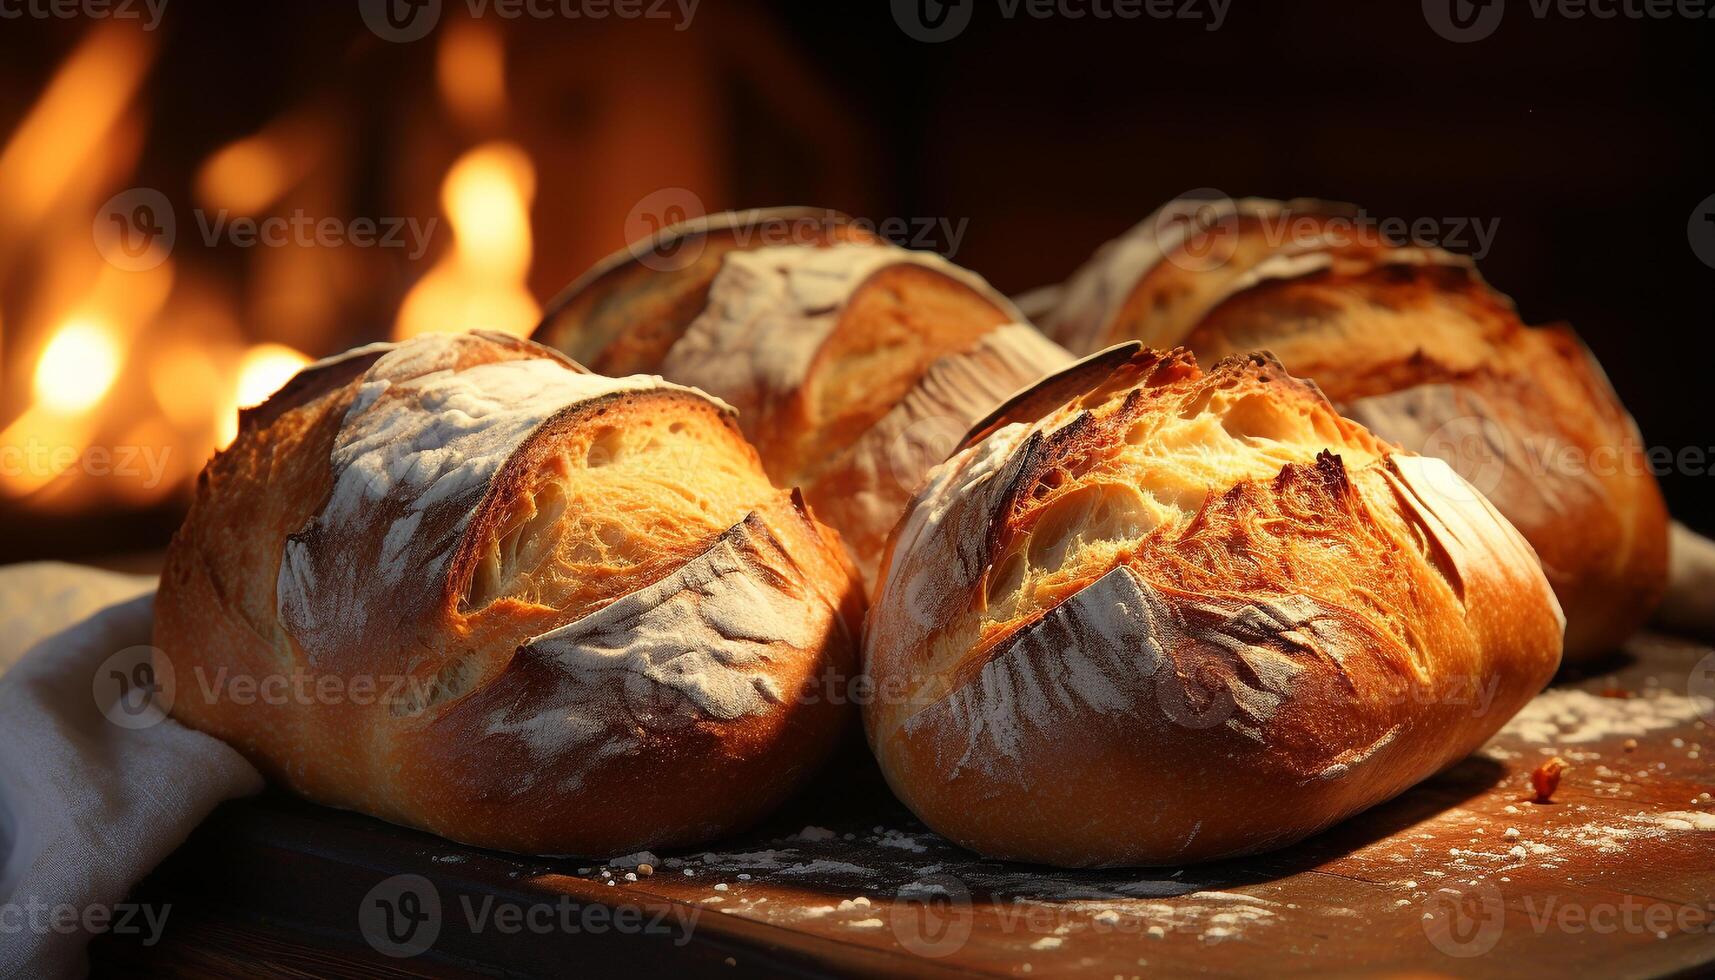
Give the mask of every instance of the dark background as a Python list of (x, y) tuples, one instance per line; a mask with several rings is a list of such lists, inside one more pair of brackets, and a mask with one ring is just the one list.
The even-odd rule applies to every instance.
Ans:
[[(1356, 202), (1378, 217), (1499, 220), (1483, 272), (1534, 322), (1569, 320), (1595, 351), (1652, 445), (1715, 451), (1709, 392), (1715, 369), (1715, 273), (1689, 247), (1687, 223), (1715, 187), (1710, 70), (1715, 19), (1568, 18), (1513, 0), (1493, 36), (1468, 44), (1438, 37), (1417, 1), (1234, 3), (1217, 31), (1203, 19), (1006, 18), (1000, 0), (964, 0), (971, 21), (958, 38), (932, 45), (908, 37), (885, 0), (849, 4), (703, 0), (686, 31), (661, 21), (505, 21), (508, 104), (505, 114), (472, 126), (436, 112), (435, 39), (389, 44), (366, 31), (353, 0), (269, 5), (168, 0), (156, 61), (139, 107), (150, 119), (131, 183), (187, 196), (197, 164), (221, 146), (305, 105), (339, 121), (337, 209), (353, 215), (435, 213), (434, 184), (456, 152), (478, 140), (503, 137), (528, 150), (537, 165), (531, 290), (542, 302), (595, 258), (628, 240), (626, 215), (652, 188), (688, 188), (710, 209), (788, 203), (826, 205), (868, 218), (945, 219), (966, 229), (953, 258), (1011, 293), (1061, 279), (1097, 247), (1170, 198), (1196, 188), (1270, 197), (1317, 196)], [(182, 511), (184, 494), (145, 508), (35, 514), (25, 501), (0, 504), (0, 560), (160, 547)], [(400, 297), (435, 256), (368, 267), (332, 327), (282, 338), (280, 327), (247, 325), (254, 340), (287, 340), (315, 356), (386, 335)], [(0, 20), (0, 130), (10, 132), (89, 24)], [(1673, 513), (1707, 533), (1715, 531), (1715, 476), (1696, 466), (1662, 478)], [(218, 249), (193, 260), (241, 285), (253, 256)], [(0, 425), (20, 406), (15, 355), (5, 368)], [(447, 0), (447, 19), (463, 15), (465, 0)], [(2, 333), (0, 351), (24, 349)]]

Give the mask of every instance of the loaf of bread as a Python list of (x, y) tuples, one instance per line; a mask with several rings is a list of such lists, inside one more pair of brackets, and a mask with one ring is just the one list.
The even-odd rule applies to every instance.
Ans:
[(1339, 414), (1313, 385), (1293, 379), (1265, 353), (1226, 358), (1205, 375), (1187, 352), (1120, 351), (1084, 361), (1003, 407), (919, 491), (892, 539), (866, 628), (865, 665), (876, 692), (864, 711), (869, 740), (894, 791), (934, 830), (986, 856), (1076, 867), (1178, 864), (1277, 849), (1395, 795), (1474, 750), (1547, 682), (1559, 664), (1564, 620), (1528, 543), (1444, 462), (1397, 451)]
[[(645, 286), (658, 273), (628, 251), (604, 274), (581, 282), (628, 281), (631, 297), (589, 303), (576, 286), (567, 291), (535, 336), (595, 366), (613, 362), (612, 349), (626, 348), (626, 365), (710, 392), (737, 407), (742, 430), (758, 448), (769, 476), (779, 485), (801, 487), (816, 516), (838, 529), (861, 571), (871, 578), (888, 533), (928, 468), (942, 461), (973, 421), (1009, 395), (1072, 358), (1025, 323), (1014, 306), (979, 277), (930, 253), (879, 244), (836, 243), (726, 250), (713, 278), (695, 290), (675, 285)], [(624, 322), (639, 336), (673, 339), (642, 360), (628, 332), (610, 333), (606, 321)], [(668, 304), (649, 299), (669, 289), (697, 299)], [(654, 247), (677, 249), (667, 238)]]
[(1295, 375), (1314, 380), (1344, 413), (1407, 450), (1443, 458), (1481, 490), (1533, 545), (1568, 614), (1567, 659), (1587, 659), (1615, 649), (1646, 620), (1667, 582), (1666, 508), (1639, 433), (1596, 361), (1567, 326), (1526, 327), (1509, 300), (1486, 284), (1469, 261), (1435, 249), (1395, 246), (1354, 218), (1350, 206), (1304, 201), (1249, 201), (1170, 205), (1163, 213), (1199, 215), (1181, 223), (1154, 216), (1102, 251), (1071, 280), (1046, 329), (1075, 350), (1132, 338), (1157, 346), (1185, 345), (1206, 362), (1253, 349), (1269, 349)]
[(799, 496), (773, 487), (723, 402), (653, 377), (595, 376), (547, 347), (499, 335), (471, 334), (375, 345), (309, 367), (268, 402), (243, 414), (238, 439), (203, 470), (189, 517), (171, 543), (156, 603), (156, 634), (175, 718), (232, 743), (276, 781), (310, 798), (482, 846), (525, 852), (599, 855), (706, 841), (758, 819), (815, 768), (853, 718), (838, 687), (854, 668), (862, 590), (833, 533), (813, 522)]
[(532, 339), (556, 348), (598, 373), (615, 376), (657, 372), (665, 355), (705, 305), (709, 287), (726, 253), (772, 247), (824, 247), (839, 243), (876, 244), (880, 241), (837, 211), (800, 207), (784, 207), (716, 213), (669, 225), (653, 235), (614, 252), (575, 280), (550, 301)]

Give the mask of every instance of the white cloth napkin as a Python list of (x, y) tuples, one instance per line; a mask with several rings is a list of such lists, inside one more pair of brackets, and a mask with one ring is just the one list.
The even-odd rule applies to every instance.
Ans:
[(148, 682), (147, 668), (137, 670), (150, 641), (154, 580), (51, 562), (0, 568), (0, 977), (76, 977), (87, 973), (86, 944), (96, 932), (130, 930), (147, 939), (170, 927), (171, 908), (142, 908), (125, 901), (135, 883), (175, 849), (218, 802), (261, 790), (262, 778), (236, 751), (217, 740), (142, 709), (135, 681)]

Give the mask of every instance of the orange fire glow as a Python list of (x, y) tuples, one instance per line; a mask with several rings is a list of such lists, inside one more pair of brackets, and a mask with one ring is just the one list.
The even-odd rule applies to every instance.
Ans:
[[(232, 443), (239, 409), (261, 403), (325, 348), (350, 340), (351, 296), (364, 293), (380, 257), (299, 245), (235, 252), (229, 243), (197, 245), (195, 209), (260, 219), (289, 212), (334, 217), (349, 191), (339, 113), (314, 104), (286, 112), (247, 134), (238, 134), (202, 159), (185, 200), (172, 200), (178, 239), (147, 261), (113, 264), (98, 239), (104, 203), (135, 187), (149, 120), (140, 99), (159, 43), (153, 37), (109, 23), (93, 27), (69, 54), (17, 128), (0, 143), (0, 285), (7, 289), (0, 349), (13, 357), (0, 365), (0, 501), (46, 512), (154, 504), (187, 491), (209, 454)], [(405, 295), (394, 316), (395, 337), (483, 328), (527, 335), (541, 312), (525, 281), (534, 256), (530, 212), (536, 189), (535, 165), (518, 145), (490, 137), (504, 130), (506, 54), (501, 33), (492, 23), (448, 21), (435, 54), (444, 113), (466, 141), (485, 140), (457, 157), (440, 180), (439, 199), (446, 233), (433, 229), (429, 242), (445, 244), (437, 259)], [(120, 474), (112, 463), (121, 450), (149, 464)]]
[(405, 297), (394, 329), (400, 340), (426, 333), (490, 329), (524, 336), (534, 327), (541, 309), (525, 284), (533, 250), (528, 210), (535, 190), (535, 172), (530, 160), (516, 145), (494, 141), (471, 150), (454, 162), (441, 187), (442, 208), (454, 232), (452, 247)]

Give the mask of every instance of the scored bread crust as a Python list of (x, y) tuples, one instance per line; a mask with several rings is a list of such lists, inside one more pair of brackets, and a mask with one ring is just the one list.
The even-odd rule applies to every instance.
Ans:
[(1568, 616), (1566, 659), (1582, 661), (1614, 650), (1646, 621), (1666, 586), (1668, 518), (1639, 430), (1591, 353), (1566, 325), (1525, 326), (1509, 299), (1487, 287), (1469, 260), (1435, 249), (1403, 248), (1362, 254), (1322, 252), (1266, 259), (1233, 285), (1184, 340), (1200, 356), (1213, 358), (1264, 346), (1274, 352), (1290, 370), (1315, 381), (1347, 414), (1375, 433), (1415, 452), (1441, 457), (1485, 493), (1534, 546)]
[(1168, 203), (1117, 238), (1106, 243), (1070, 277), (1054, 298), (1053, 308), (1038, 319), (1048, 335), (1076, 354), (1088, 354), (1131, 339), (1163, 350), (1177, 345), (1226, 285), (1269, 256), (1316, 249), (1361, 247), (1358, 236), (1349, 233), (1361, 227), (1361, 212), (1352, 204), (1304, 198), (1285, 201), (1257, 198), (1209, 200), (1180, 199)]
[(174, 717), (233, 743), (272, 778), (307, 797), (478, 845), (525, 852), (599, 855), (704, 841), (751, 823), (786, 796), (829, 752), (850, 716), (835, 693), (854, 665), (861, 592), (834, 534), (812, 521), (800, 497), (772, 488), (724, 404), (700, 392), (650, 378), (605, 379), (540, 345), (491, 333), (375, 345), (310, 367), (265, 405), (242, 415), (239, 438), (204, 469), (190, 514), (171, 544), (156, 604), (155, 643), (168, 662)]
[(864, 707), (869, 740), (893, 789), (933, 829), (987, 856), (1073, 866), (1168, 865), (1252, 853), (1287, 845), (1392, 796), (1473, 751), (1546, 683), (1559, 663), (1563, 618), (1528, 543), (1442, 461), (1397, 452), (1339, 414), (1313, 385), (1293, 379), (1264, 353), (1225, 359), (1204, 375), (1187, 352), (1140, 352), (1119, 364), (1099, 358), (1071, 367), (1076, 396), (1017, 400), (930, 477), (895, 532), (866, 627), (865, 667), (877, 696)]
[[(935, 255), (883, 244), (832, 242), (819, 245), (729, 249), (693, 300), (668, 314), (657, 308), (608, 304), (609, 319), (624, 318), (638, 335), (674, 338), (651, 361), (635, 360), (633, 366), (712, 393), (735, 406), (745, 435), (757, 446), (769, 475), (782, 486), (800, 486), (815, 513), (838, 530), (865, 579), (871, 580), (888, 532), (928, 468), (941, 461), (970, 423), (1013, 392), (1072, 359), (1026, 324), (1014, 306), (978, 276)], [(575, 298), (574, 286), (559, 312), (536, 333), (566, 351), (602, 364), (602, 349), (631, 341), (576, 322), (591, 307)], [(639, 285), (655, 273), (642, 263), (631, 263), (623, 274)]]
[(1075, 351), (1129, 338), (1158, 346), (1185, 345), (1207, 362), (1249, 349), (1268, 348), (1296, 375), (1314, 379), (1342, 411), (1411, 451), (1443, 457), (1484, 492), (1533, 544), (1568, 614), (1567, 660), (1587, 660), (1612, 651), (1645, 622), (1666, 588), (1668, 523), (1663, 498), (1637, 428), (1593, 356), (1567, 325), (1525, 326), (1509, 299), (1484, 282), (1470, 261), (1437, 249), (1396, 245), (1383, 239), (1352, 205), (1317, 201), (1204, 201), (1199, 252), (1186, 253), (1187, 226), (1166, 219), (1193, 211), (1193, 202), (1174, 201), (1099, 252), (1072, 277), (1044, 329)]
[(824, 247), (838, 243), (875, 244), (880, 240), (837, 211), (804, 207), (781, 207), (716, 213), (669, 225), (650, 237), (613, 252), (552, 298), (532, 339), (562, 351), (597, 372), (614, 376), (655, 372), (666, 353), (704, 304), (708, 288), (727, 253), (790, 243), (804, 247)]

